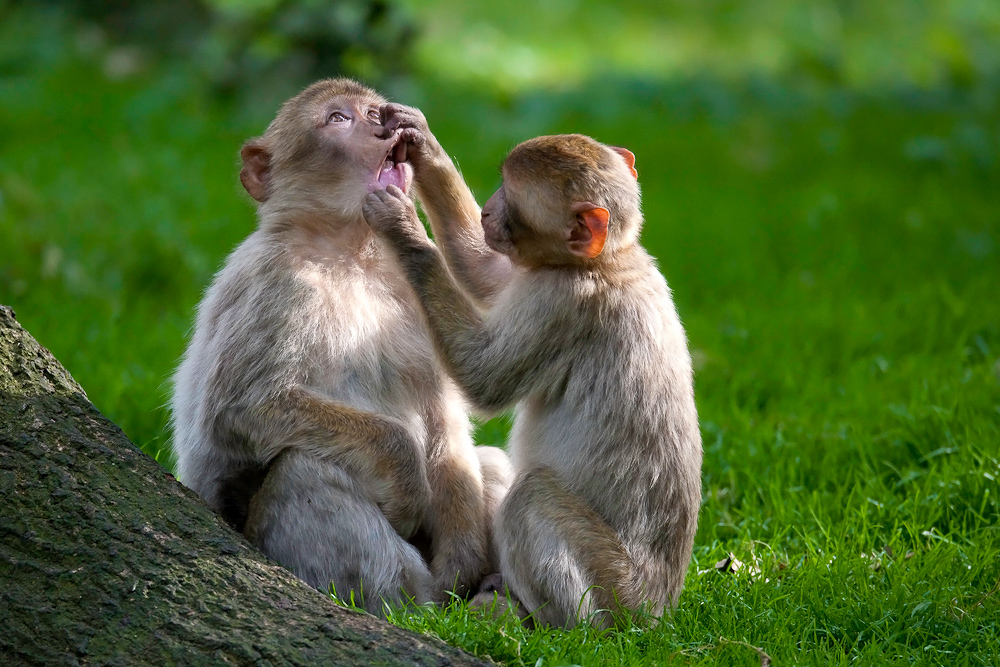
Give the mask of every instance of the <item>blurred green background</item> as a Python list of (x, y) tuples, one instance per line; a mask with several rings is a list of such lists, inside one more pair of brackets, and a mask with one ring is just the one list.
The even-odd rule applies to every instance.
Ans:
[[(241, 141), (262, 132), (280, 102), (317, 77), (344, 74), (360, 77), (399, 101), (422, 107), (436, 135), (456, 159), (481, 202), (498, 186), (500, 160), (518, 142), (542, 133), (582, 132), (635, 152), (647, 221), (642, 242), (659, 259), (690, 337), (705, 448), (705, 497), (693, 567), (704, 568), (729, 551), (764, 568), (762, 553), (799, 573), (744, 589), (691, 576), (682, 604), (692, 608), (675, 635), (696, 645), (722, 633), (773, 645), (819, 650), (827, 665), (869, 656), (874, 664), (910, 664), (930, 656), (963, 655), (961, 663), (996, 664), (998, 635), (1000, 412), (1000, 4), (994, 0), (761, 0), (585, 1), (177, 0), (167, 3), (83, 0), (56, 3), (0, 0), (0, 301), (15, 307), (19, 320), (71, 370), (95, 404), (163, 465), (171, 465), (165, 401), (200, 295), (228, 252), (254, 228), (254, 209), (237, 180)], [(479, 429), (479, 442), (502, 443), (506, 425), (499, 419)]]
[[(942, 346), (962, 346), (956, 337), (974, 330), (968, 357), (997, 357), (997, 221), (995, 192), (1000, 129), (996, 95), (1000, 73), (1000, 4), (983, 0), (884, 2), (759, 0), (754, 2), (544, 2), (189, 0), (156, 3), (92, 0), (44, 3), (0, 0), (0, 298), (74, 373), (97, 404), (145, 449), (166, 462), (167, 379), (183, 347), (197, 299), (225, 255), (253, 226), (253, 208), (237, 183), (237, 153), (241, 140), (261, 132), (281, 101), (316, 77), (340, 74), (362, 77), (400, 101), (420, 106), (482, 201), (498, 183), (498, 164), (510, 146), (537, 134), (579, 130), (636, 152), (649, 222), (643, 237), (673, 286), (699, 362), (699, 394), (707, 422), (724, 424), (729, 409), (764, 409), (790, 391), (796, 401), (808, 390), (817, 402), (843, 391), (856, 355), (871, 356), (876, 388), (896, 375), (887, 369)], [(718, 391), (733, 399), (714, 408)]]

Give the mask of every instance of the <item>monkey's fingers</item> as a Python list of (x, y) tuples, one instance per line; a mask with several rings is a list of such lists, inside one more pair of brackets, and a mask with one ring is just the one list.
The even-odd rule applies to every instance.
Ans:
[(383, 126), (389, 129), (395, 129), (399, 127), (401, 122), (401, 116), (405, 107), (402, 105), (394, 103), (386, 103), (379, 108), (380, 120)]
[(383, 190), (376, 190), (369, 193), (365, 196), (362, 207), (363, 213), (368, 211), (377, 212), (381, 205), (386, 195), (384, 188)]
[(504, 594), (506, 590), (506, 585), (501, 573), (493, 573), (484, 578), (480, 584), (477, 593), (488, 593), (497, 592)]
[(367, 194), (362, 205), (362, 214), (365, 220), (373, 230), (378, 231), (387, 229), (391, 226), (385, 223), (386, 213), (388, 209), (384, 201), (385, 193), (384, 189)]
[(403, 141), (417, 148), (423, 148), (427, 142), (425, 134), (420, 129), (409, 127), (402, 130), (399, 135), (401, 141)]
[(393, 130), (401, 127), (406, 128), (426, 128), (426, 121), (422, 113), (417, 109), (403, 105), (394, 103), (388, 103), (380, 107), (380, 118), (382, 125), (388, 129)]
[(375, 232), (385, 236), (394, 237), (413, 235), (413, 230), (420, 226), (413, 203), (398, 187), (391, 185), (385, 190), (378, 190), (367, 195), (362, 206), (362, 213), (365, 220)]
[(404, 202), (407, 204), (407, 208), (412, 208), (413, 206), (412, 202), (406, 194), (396, 185), (390, 184), (384, 191), (386, 194), (400, 202)]

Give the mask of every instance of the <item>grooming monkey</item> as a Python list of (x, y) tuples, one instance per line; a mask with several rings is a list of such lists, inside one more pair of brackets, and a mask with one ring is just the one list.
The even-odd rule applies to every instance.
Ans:
[[(538, 623), (570, 627), (583, 619), (600, 626), (612, 625), (616, 609), (647, 606), (656, 616), (677, 603), (691, 554), (701, 496), (701, 445), (686, 338), (664, 279), (637, 240), (642, 220), (633, 154), (578, 134), (535, 138), (514, 148), (503, 165), (503, 184), (484, 206), (476, 243), (493, 249), (490, 261), (461, 268), (476, 271), (484, 313), (456, 287), (438, 250), (428, 242), (410, 201), (394, 186), (365, 198), (364, 217), (396, 252), (427, 316), (434, 343), (446, 367), (477, 408), (495, 412), (516, 404), (510, 447), (516, 477), (494, 520), (495, 536), (505, 583)], [(474, 225), (468, 218), (448, 222), (470, 235)]]
[[(438, 363), (412, 289), (363, 219), (362, 205), (367, 192), (390, 185), (406, 192), (414, 176), (400, 131), (384, 127), (379, 111), (385, 100), (373, 91), (348, 79), (319, 81), (286, 103), (263, 135), (243, 145), (241, 182), (258, 204), (258, 227), (229, 257), (200, 304), (194, 334), (176, 374), (171, 408), (179, 477), (263, 551), (315, 587), (362, 597), (365, 608), (379, 614), (385, 601), (444, 599), (446, 589), (466, 594), (490, 570), (486, 495), (510, 480), (483, 480), (461, 395)], [(468, 189), (449, 160), (445, 181), (451, 189)], [(505, 476), (490, 448), (483, 448), (487, 473)], [(428, 565), (409, 539), (429, 545)]]

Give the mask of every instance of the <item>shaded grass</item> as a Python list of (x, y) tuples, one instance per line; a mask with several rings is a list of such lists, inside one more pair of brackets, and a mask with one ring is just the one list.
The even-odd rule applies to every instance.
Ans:
[[(1000, 118), (992, 92), (984, 97), (831, 95), (820, 100), (773, 87), (766, 94), (694, 81), (682, 87), (600, 81), (578, 92), (503, 98), (426, 81), (403, 100), (420, 105), (482, 202), (497, 185), (499, 160), (517, 141), (542, 133), (579, 130), (636, 152), (647, 220), (643, 241), (659, 259), (687, 328), (697, 367), (697, 395), (705, 447), (704, 498), (694, 560), (679, 610), (655, 628), (598, 633), (592, 630), (526, 632), (512, 622), (497, 624), (471, 616), (463, 605), (396, 614), (395, 621), (509, 664), (759, 664), (756, 652), (736, 641), (763, 648), (779, 664), (1000, 664), (1000, 546), (996, 479), (1000, 472), (1000, 220), (997, 207)], [(253, 227), (253, 210), (235, 178), (238, 146), (267, 123), (209, 103), (181, 68), (115, 84), (54, 46), (47, 68), (6, 75), (0, 88), (0, 300), (14, 306), (22, 323), (63, 361), (97, 405), (149, 452), (168, 465), (166, 381), (182, 350), (195, 304), (223, 257)], [(503, 442), (507, 426), (496, 420), (479, 429), (478, 442)], [(712, 566), (730, 552), (745, 566), (732, 575)], [(7, 25), (0, 41), (19, 39)]]

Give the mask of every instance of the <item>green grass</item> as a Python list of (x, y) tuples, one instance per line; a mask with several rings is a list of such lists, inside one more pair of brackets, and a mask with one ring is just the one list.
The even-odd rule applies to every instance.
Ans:
[[(671, 85), (598, 80), (561, 94), (498, 96), (430, 79), (408, 89), (401, 101), (420, 104), (443, 144), (454, 154), (481, 201), (498, 185), (498, 163), (513, 144), (537, 134), (577, 130), (631, 149), (637, 156), (647, 222), (643, 239), (672, 285), (697, 364), (697, 397), (705, 446), (704, 499), (694, 558), (678, 611), (655, 628), (606, 633), (523, 630), (514, 623), (485, 622), (460, 605), (396, 613), (395, 621), (511, 665), (759, 664), (755, 645), (783, 664), (1000, 664), (1000, 488), (1000, 115), (994, 90), (979, 94), (802, 94), (770, 84), (725, 87), (696, 79)], [(240, 141), (262, 130), (268, 119), (210, 103), (181, 67), (117, 83), (108, 81), (55, 34), (0, 26), (0, 45), (45, 51), (45, 67), (5, 71), (0, 90), (0, 300), (15, 307), (20, 321), (69, 368), (97, 405), (147, 451), (169, 466), (165, 405), (169, 376), (180, 355), (199, 295), (228, 251), (253, 228), (253, 209), (236, 179)], [(480, 442), (502, 442), (505, 424), (491, 421), (477, 435)], [(745, 565), (733, 575), (712, 566), (730, 552)]]

